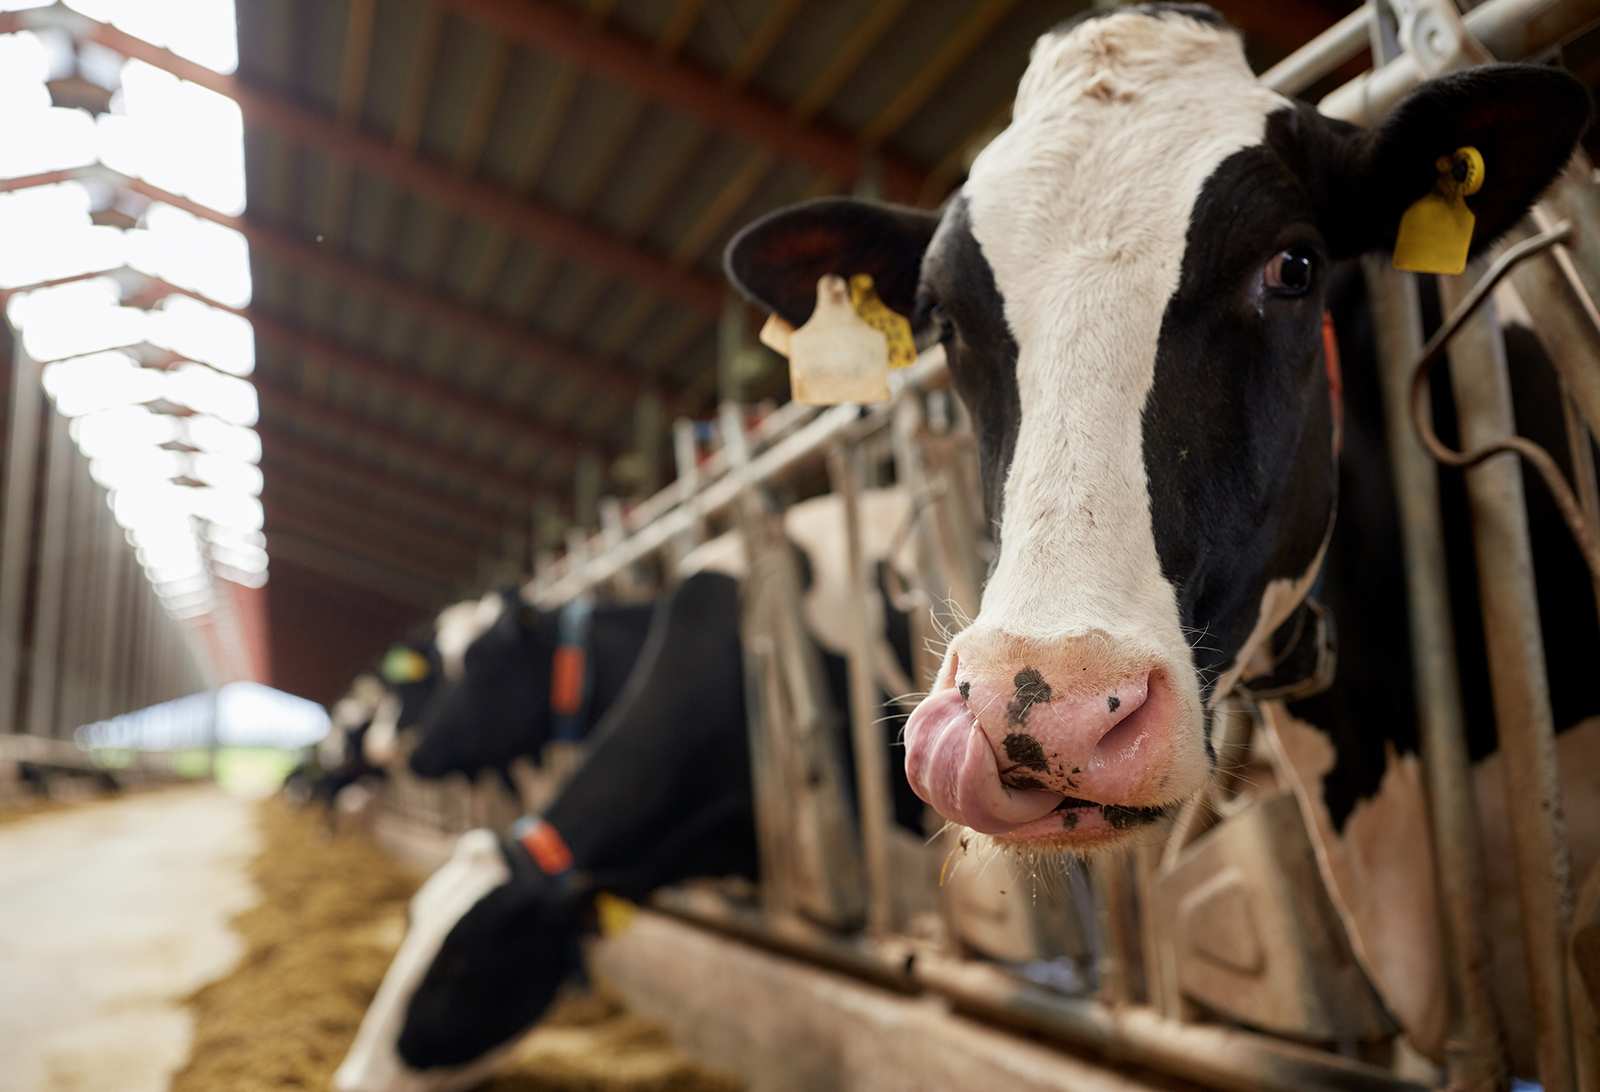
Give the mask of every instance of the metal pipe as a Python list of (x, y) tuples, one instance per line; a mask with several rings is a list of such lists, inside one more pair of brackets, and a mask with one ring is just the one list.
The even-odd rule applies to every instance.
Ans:
[[(732, 506), (747, 486), (779, 477), (797, 466), (815, 462), (832, 442), (848, 436), (859, 437), (889, 425), (893, 401), (868, 408), (850, 404), (828, 408), (740, 466), (735, 466), (700, 492), (692, 513), (682, 503), (632, 534), (617, 548), (565, 567), (555, 581), (532, 590), (535, 604), (543, 606), (563, 603), (615, 574), (618, 570), (662, 548), (671, 538), (683, 532), (694, 518), (709, 518)], [(943, 383), (946, 373), (942, 352), (930, 352), (894, 380), (901, 391), (921, 390)]]
[[(1448, 344), (1487, 301), (1490, 291), (1519, 262), (1570, 237), (1571, 226), (1563, 221), (1548, 231), (1507, 248), (1469, 290), (1463, 290), (1458, 304), (1424, 347), (1412, 372), (1411, 412), (1417, 434), (1431, 457), (1448, 466), (1469, 469), (1501, 453), (1515, 453), (1528, 462), (1540, 475), (1549, 490), (1594, 578), (1600, 582), (1600, 542), (1590, 533), (1577, 498), (1552, 456), (1540, 445), (1507, 429), (1490, 441), (1458, 451), (1445, 445), (1436, 434), (1426, 393), (1429, 370), (1441, 358)], [(1498, 323), (1494, 329), (1498, 340)]]
[[(1570, 893), (1554, 733), (1521, 474), (1514, 460), (1499, 459), (1473, 467), (1465, 474), (1477, 549), (1480, 596), (1493, 695), (1509, 808), (1529, 991), (1535, 1023), (1539, 1078), (1546, 1092), (1569, 1092), (1574, 1086), (1574, 1063), (1566, 975), (1566, 942)], [(1502, 442), (1515, 429), (1504, 349), (1492, 304), (1483, 305), (1461, 328), (1449, 350), (1462, 439), (1471, 448)], [(1475, 295), (1463, 281), (1443, 277), (1440, 284), (1441, 304), (1455, 312)]]
[[(1558, 246), (1552, 253), (1536, 261), (1522, 262), (1511, 272), (1510, 280), (1532, 321), (1533, 328), (1590, 430), (1600, 434), (1600, 328), (1588, 317), (1582, 300), (1574, 294), (1572, 280), (1564, 272), (1559, 260), (1563, 247)], [(1520, 224), (1508, 238), (1514, 242), (1533, 237), (1533, 232)]]
[(1115, 1009), (1088, 1000), (1065, 997), (1021, 981), (994, 967), (922, 952), (916, 959), (916, 976), (925, 987), (951, 1000), (959, 1009), (989, 1020), (1093, 1051), (1115, 1062), (1130, 1063), (1231, 1092), (1304, 1092), (1309, 1089), (1372, 1090), (1376, 1092), (1422, 1092), (1422, 1086), (1396, 1078), (1386, 1071), (1284, 1040), (1214, 1025), (1186, 1024), (1164, 1018), (1146, 1006), (1131, 1005)]
[(19, 730), (17, 702), (24, 651), (24, 610), (30, 569), (36, 470), (41, 443), (40, 422), (44, 407), (39, 365), (21, 348), (21, 338), (14, 338), (16, 345), (11, 370), (10, 417), (0, 498), (0, 734)]
[(68, 431), (68, 421), (52, 409), (49, 413), (46, 483), (42, 498), (43, 512), (40, 518), (39, 573), (30, 674), (28, 709), (22, 723), (24, 730), (43, 735), (55, 734), (57, 675), (60, 661), (66, 562), (64, 555), (73, 500), (74, 461), (79, 457)]
[(894, 816), (889, 795), (891, 782), (880, 721), (879, 690), (873, 668), (874, 614), (871, 605), (880, 600), (869, 580), (863, 556), (860, 498), (864, 463), (859, 445), (848, 452), (837, 445), (829, 450), (827, 460), (832, 489), (843, 500), (848, 584), (853, 607), (848, 658), (849, 715), (854, 756), (860, 832), (867, 882), (867, 923), (874, 935), (887, 935), (894, 928), (893, 869), (889, 841)]
[[(1500, 60), (1520, 60), (1530, 58), (1579, 34), (1600, 20), (1600, 0), (1490, 0), (1463, 16), (1468, 33)], [(1321, 100), (1317, 109), (1323, 114), (1365, 126), (1375, 124), (1407, 93), (1422, 83), (1427, 76), (1409, 52), (1343, 85)]]
[[(1597, 478), (1593, 449), (1593, 436), (1585, 424), (1569, 391), (1563, 381), (1561, 398), (1563, 407), (1563, 417), (1569, 443), (1569, 457), (1572, 463), (1574, 485), (1578, 498), (1585, 526), (1592, 537), (1600, 542), (1600, 482)], [(1600, 576), (1591, 573), (1591, 585), (1595, 595), (1598, 616), (1600, 616)]]
[(1413, 680), (1428, 793), (1428, 809), (1455, 1005), (1446, 1056), (1453, 1086), (1465, 1089), (1495, 1088), (1503, 1076), (1501, 1036), (1488, 982), (1488, 942), (1478, 909), (1484, 887), (1482, 851), (1477, 820), (1479, 814), (1466, 744), (1436, 467), (1418, 443), (1409, 415), (1410, 368), (1422, 349), (1422, 320), (1415, 276), (1395, 270), (1386, 259), (1373, 257), (1364, 262), (1383, 392), (1387, 445), (1397, 504), (1405, 569)]
[(1371, 8), (1365, 3), (1262, 74), (1259, 80), (1265, 85), (1285, 95), (1297, 95), (1359, 55), (1368, 45), (1368, 29), (1371, 18)]
[(1575, 236), (1586, 243), (1569, 251), (1564, 248), (1556, 251), (1554, 260), (1572, 285), (1591, 323), (1599, 321), (1593, 300), (1600, 295), (1600, 257), (1595, 242), (1600, 239), (1600, 193), (1596, 193), (1594, 164), (1583, 149), (1579, 147), (1563, 173), (1535, 207), (1533, 214), (1536, 225), (1542, 230), (1547, 229), (1551, 220), (1559, 217), (1575, 224)]

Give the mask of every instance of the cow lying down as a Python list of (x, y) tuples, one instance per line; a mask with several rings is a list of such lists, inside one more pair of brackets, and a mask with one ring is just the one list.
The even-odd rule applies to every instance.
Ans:
[[(755, 830), (739, 622), (742, 551), (727, 537), (707, 544), (685, 561), (686, 579), (659, 603), (636, 668), (593, 736), (590, 754), (546, 810), (505, 836), (481, 829), (462, 836), (450, 860), (424, 884), (412, 902), (407, 934), (334, 1081), (339, 1092), (443, 1092), (471, 1087), (546, 1009), (559, 988), (579, 967), (578, 940), (593, 928), (593, 898), (602, 890), (638, 901), (662, 886), (696, 877), (756, 876)], [(807, 629), (822, 650), (835, 705), (846, 708), (844, 656), (850, 614), (843, 574), (842, 504), (831, 496), (795, 505), (784, 524), (808, 577), (803, 607)], [(910, 512), (906, 497), (897, 491), (875, 491), (862, 496), (865, 557), (882, 562)], [(906, 671), (910, 655), (904, 616), (884, 610), (884, 633)], [(920, 834), (922, 805), (897, 780), (896, 813), (902, 824)], [(885, 747), (898, 735), (898, 717), (885, 720)]]
[[(951, 642), (934, 689), (907, 723), (906, 774), (939, 813), (1010, 849), (1048, 856), (1123, 845), (1200, 793), (1216, 765), (1211, 713), (1219, 699), (1288, 652), (1274, 637), (1316, 630), (1307, 602), (1313, 591), (1338, 623), (1338, 671), (1324, 695), (1267, 709), (1270, 740), (1318, 847), (1318, 860), (1364, 968), (1414, 1044), (1437, 1059), (1445, 1050), (1447, 996), (1418, 754), (1398, 516), (1366, 306), (1337, 274), (1359, 256), (1392, 249), (1405, 210), (1436, 187), (1455, 185), (1470, 147), (1486, 168), (1467, 204), (1476, 216), (1475, 254), (1511, 227), (1567, 162), (1591, 115), (1588, 92), (1559, 69), (1493, 64), (1423, 83), (1371, 131), (1331, 120), (1262, 86), (1249, 71), (1238, 34), (1201, 4), (1119, 7), (1042, 36), (1020, 83), (1010, 124), (977, 158), (962, 189), (939, 213), (829, 199), (779, 211), (745, 229), (728, 248), (727, 269), (746, 294), (796, 327), (810, 317), (820, 276), (871, 273), (885, 304), (909, 316), (922, 342), (940, 341), (978, 434), (986, 507), (1000, 544), (976, 620)], [(1588, 577), (1538, 481), (1528, 487), (1556, 724), (1559, 737), (1568, 823), (1578, 880), (1595, 867), (1600, 801), (1594, 616)], [(1507, 815), (1533, 803), (1504, 798), (1460, 475), (1441, 476), (1468, 742), (1478, 769), (1497, 995), (1516, 1072), (1531, 1072), (1532, 1048), (1509, 871)], [(1513, 362), (1519, 428), (1563, 454), (1559, 397), (1544, 366)], [(1344, 399), (1323, 318), (1331, 310), (1343, 354)], [(1432, 388), (1441, 414), (1450, 408), (1443, 373)]]

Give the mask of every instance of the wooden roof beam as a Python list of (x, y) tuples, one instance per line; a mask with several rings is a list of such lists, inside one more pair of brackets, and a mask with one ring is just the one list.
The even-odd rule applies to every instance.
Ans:
[(274, 531), (271, 542), (273, 575), (268, 579), (279, 586), (272, 590), (280, 595), (287, 584), (303, 583), (303, 578), (287, 577), (285, 569), (327, 580), (345, 589), (355, 589), (402, 608), (429, 611), (437, 610), (449, 601), (454, 589), (447, 583), (419, 579), (412, 575), (373, 566), (352, 558), (336, 547), (329, 546), (314, 538), (283, 530)]
[[(721, 78), (685, 60), (665, 61), (658, 57), (653, 44), (614, 29), (600, 29), (581, 14), (551, 0), (442, 0), (451, 10), (489, 26), (501, 34), (578, 63), (613, 82), (630, 87), (640, 94), (696, 116), (705, 124), (762, 147), (779, 156), (846, 179), (860, 176), (866, 160), (853, 135), (818, 122), (795, 127), (785, 106), (749, 90), (732, 95)], [(903, 200), (915, 197), (924, 172), (920, 166), (897, 156), (883, 156), (881, 166), (886, 193)]]
[[(577, 379), (599, 393), (631, 400), (651, 391), (651, 385), (623, 363), (599, 359), (486, 308), (473, 306), (396, 275), (375, 263), (365, 262), (250, 217), (231, 216), (159, 188), (139, 179), (117, 175), (117, 184), (148, 199), (170, 205), (244, 234), (257, 252), (272, 259), (327, 278), (343, 288), (354, 288), (379, 297), (395, 310), (460, 329), (530, 362), (543, 371)], [(78, 175), (69, 171), (39, 177), (45, 181), (58, 181)]]
[(236, 100), (247, 123), (269, 128), (335, 159), (388, 178), (439, 205), (488, 222), (608, 274), (630, 278), (654, 292), (707, 313), (718, 312), (726, 292), (717, 278), (675, 269), (666, 258), (501, 185), (465, 177), (461, 173), (234, 76), (226, 76), (128, 34), (111, 25), (84, 19), (82, 37), (121, 55), (141, 61)]
[[(354, 127), (360, 124), (371, 54), (371, 47), (376, 0), (349, 0), (336, 101), (336, 115), (342, 124)], [(320, 220), (322, 232), (332, 238), (343, 237), (347, 218), (351, 171), (349, 164), (337, 162), (332, 165), (321, 205)]]
[(348, 539), (360, 542), (376, 555), (404, 562), (418, 562), (430, 569), (453, 571), (471, 569), (490, 551), (482, 547), (465, 544), (459, 539), (410, 523), (378, 504), (368, 494), (363, 501), (343, 501), (305, 487), (291, 484), (292, 479), (280, 474), (274, 483), (269, 483), (262, 498), (268, 525), (281, 514), (310, 521), (316, 526), (325, 527), (342, 541)]
[(319, 500), (338, 504), (347, 510), (368, 513), (381, 522), (394, 521), (403, 526), (402, 537), (408, 534), (453, 544), (456, 553), (474, 557), (499, 552), (510, 542), (511, 531), (486, 521), (484, 526), (467, 523), (412, 497), (360, 487), (359, 483), (345, 481), (337, 464), (304, 475), (292, 459), (286, 464), (280, 460), (269, 463), (269, 469), (283, 470), (267, 478), (263, 500), (269, 508), (279, 498)]
[(333, 488), (347, 486), (374, 492), (399, 507), (433, 513), (456, 521), (490, 538), (514, 529), (513, 512), (475, 502), (466, 493), (444, 490), (415, 478), (397, 478), (392, 470), (360, 465), (367, 460), (353, 452), (336, 448), (321, 441), (294, 434), (264, 422), (256, 427), (263, 440), (263, 467), (270, 477), (270, 467), (281, 465), (294, 474), (319, 480)]
[(330, 535), (326, 527), (317, 520), (284, 510), (269, 510), (266, 528), (269, 555), (284, 545), (283, 539), (315, 542), (328, 552), (349, 562), (368, 565), (432, 590), (447, 600), (450, 589), (463, 583), (470, 571), (444, 572), (420, 562), (402, 559), (385, 553), (368, 542), (351, 542), (344, 536)]
[(258, 374), (252, 376), (264, 414), (268, 419), (293, 419), (298, 425), (426, 460), (432, 466), (492, 487), (529, 504), (542, 501), (562, 504), (566, 499), (563, 493), (543, 488), (524, 476), (506, 469), (502, 463), (376, 421), (305, 395), (283, 380)]
[(562, 429), (529, 421), (526, 416), (494, 398), (467, 393), (454, 385), (405, 369), (300, 326), (293, 321), (256, 307), (236, 308), (220, 304), (199, 293), (150, 277), (153, 294), (182, 295), (249, 319), (258, 337), (279, 344), (291, 351), (323, 361), (348, 376), (358, 377), (395, 396), (411, 397), (448, 412), (453, 412), (522, 439), (533, 438), (572, 460), (598, 447)]

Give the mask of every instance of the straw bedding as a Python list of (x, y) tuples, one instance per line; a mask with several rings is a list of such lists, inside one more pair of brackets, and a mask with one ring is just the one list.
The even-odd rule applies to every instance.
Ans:
[[(360, 835), (328, 836), (316, 813), (273, 800), (260, 806), (264, 849), (252, 867), (261, 901), (233, 922), (247, 949), (235, 971), (192, 996), (196, 1032), (189, 1063), (174, 1079), (173, 1092), (257, 1092), (327, 1088), (402, 935), (405, 905), (418, 880)], [(485, 1087), (491, 1092), (733, 1092), (737, 1083), (704, 1070), (678, 1053), (660, 1029), (630, 1014), (608, 997), (591, 994), (568, 999), (523, 1041), (502, 1074)]]

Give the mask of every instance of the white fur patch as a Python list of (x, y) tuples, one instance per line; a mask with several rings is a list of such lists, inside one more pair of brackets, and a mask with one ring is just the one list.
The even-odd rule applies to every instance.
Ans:
[(464, 658), (466, 651), (475, 640), (493, 626), (504, 611), (505, 601), (498, 592), (492, 591), (477, 599), (464, 601), (443, 609), (436, 620), (434, 643), (440, 655), (443, 675), (449, 681), (459, 680), (464, 672)]
[(399, 697), (391, 692), (385, 694), (378, 704), (371, 723), (363, 739), (363, 750), (368, 764), (379, 767), (386, 767), (394, 761), (398, 742), (399, 720), (401, 705)]
[(489, 892), (509, 881), (510, 873), (494, 834), (486, 830), (474, 830), (463, 835), (449, 861), (429, 878), (412, 899), (407, 933), (362, 1021), (355, 1040), (334, 1078), (336, 1092), (455, 1092), (481, 1081), (505, 1052), (495, 1051), (469, 1066), (420, 1072), (407, 1067), (397, 1052), (408, 1004), (454, 925)]
[(1153, 384), (1161, 320), (1178, 283), (1192, 210), (1204, 184), (1226, 157), (1264, 140), (1266, 118), (1287, 101), (1255, 83), (1234, 33), (1183, 17), (1123, 13), (1099, 18), (1038, 42), (1020, 86), (1013, 121), (977, 158), (965, 187), (972, 229), (994, 275), (1019, 352), (1016, 375), (1021, 411), (1014, 456), (1005, 481), (1001, 552), (985, 590), (977, 625), (1029, 640), (1056, 641), (1097, 630), (1170, 666), (1182, 708), (1177, 754), (1192, 753), (1203, 768), (1201, 705), (1174, 589), (1161, 574), (1142, 450), (1142, 412)]

